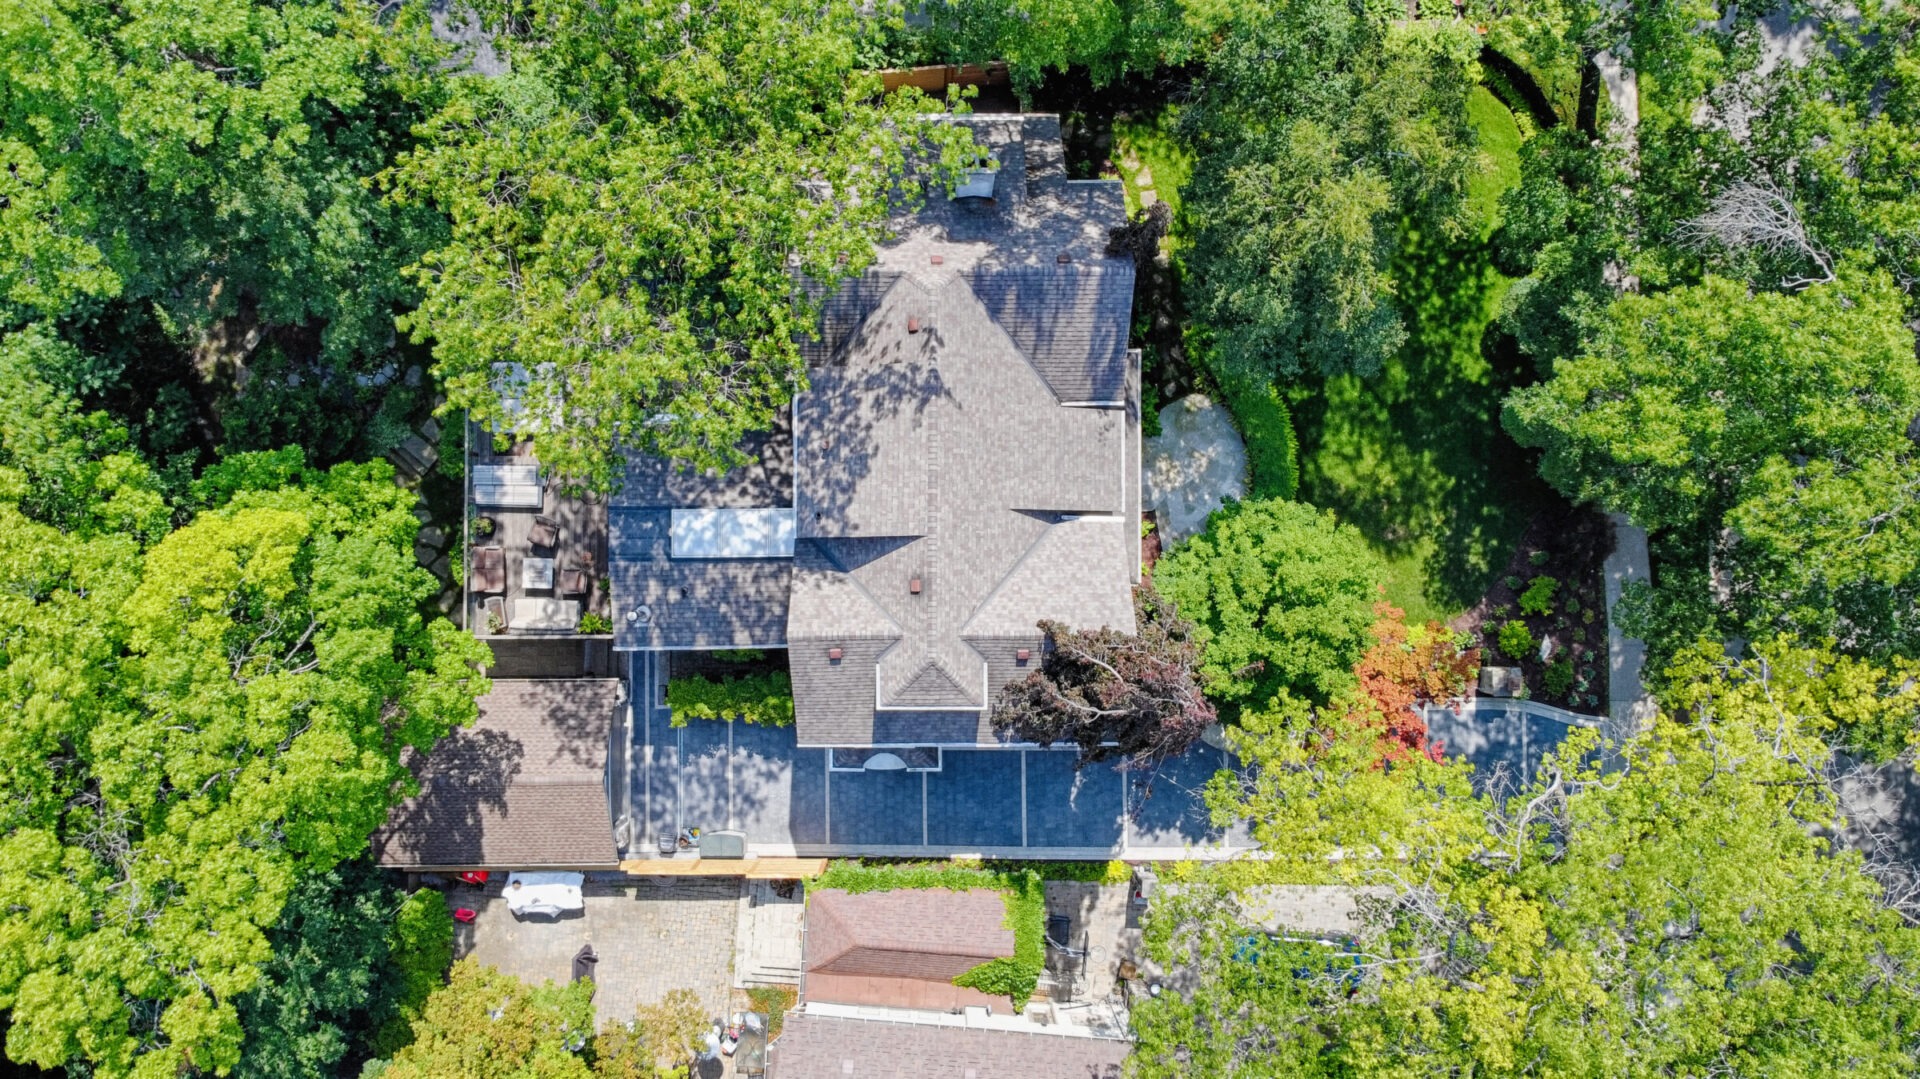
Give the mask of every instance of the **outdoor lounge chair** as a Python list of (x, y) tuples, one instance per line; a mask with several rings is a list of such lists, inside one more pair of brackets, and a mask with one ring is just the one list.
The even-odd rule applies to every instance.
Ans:
[(556, 522), (542, 514), (534, 517), (534, 524), (529, 534), (528, 541), (534, 547), (552, 548), (557, 546), (559, 538), (559, 528)]
[(509, 624), (507, 611), (503, 598), (499, 596), (489, 596), (483, 602), (481, 607), (484, 628), (491, 632), (500, 632), (508, 628)]
[(584, 595), (589, 591), (590, 583), (588, 575), (582, 568), (569, 568), (560, 572), (558, 592), (562, 595)]
[(472, 590), (478, 593), (500, 593), (505, 591), (505, 572), (504, 549), (496, 546), (479, 548), (475, 551), (471, 574)]

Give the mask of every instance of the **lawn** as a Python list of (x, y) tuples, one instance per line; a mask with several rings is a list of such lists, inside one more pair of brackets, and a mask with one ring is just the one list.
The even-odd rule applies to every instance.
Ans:
[(1180, 207), (1180, 192), (1191, 176), (1193, 162), (1191, 154), (1176, 139), (1173, 130), (1177, 117), (1177, 106), (1170, 105), (1146, 114), (1118, 115), (1113, 122), (1114, 161), (1124, 183), (1127, 209), (1130, 216), (1141, 209), (1140, 194), (1148, 179), (1157, 198), (1167, 203), (1177, 217)]
[(1300, 443), (1301, 499), (1329, 508), (1361, 529), (1389, 563), (1388, 598), (1416, 620), (1449, 619), (1470, 607), (1505, 567), (1529, 519), (1554, 498), (1535, 474), (1533, 460), (1507, 437), (1499, 423), (1501, 401), (1512, 384), (1531, 377), (1531, 367), (1491, 325), (1509, 281), (1493, 267), (1484, 237), (1494, 226), (1498, 194), (1518, 179), (1518, 130), (1509, 112), (1485, 88), (1476, 88), (1469, 108), (1490, 166), (1470, 192), (1486, 223), (1482, 237), (1455, 244), (1414, 233), (1397, 270), (1411, 337), (1399, 356), (1372, 380), (1346, 376), (1298, 383), (1289, 393)]

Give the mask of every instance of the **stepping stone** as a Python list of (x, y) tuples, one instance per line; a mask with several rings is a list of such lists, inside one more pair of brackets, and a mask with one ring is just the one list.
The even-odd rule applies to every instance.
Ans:
[(1138, 191), (1138, 200), (1142, 210), (1150, 208), (1158, 202), (1158, 197), (1154, 190), (1150, 188), (1145, 188)]
[(446, 537), (443, 531), (437, 527), (429, 525), (420, 529), (416, 538), (416, 543), (433, 549), (437, 551), (446, 548)]

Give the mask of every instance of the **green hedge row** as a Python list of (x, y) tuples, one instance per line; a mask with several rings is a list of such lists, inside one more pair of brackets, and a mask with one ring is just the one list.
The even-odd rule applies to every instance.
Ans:
[(1299, 484), (1298, 446), (1289, 412), (1277, 389), (1270, 385), (1228, 384), (1223, 389), (1227, 406), (1240, 429), (1249, 457), (1250, 472), (1249, 497), (1253, 499), (1276, 498), (1290, 500), (1296, 497)]
[(673, 727), (684, 726), (688, 719), (740, 719), (750, 723), (769, 726), (791, 726), (795, 719), (791, 679), (785, 671), (722, 678), (718, 681), (699, 676), (672, 679), (667, 686), (667, 702), (671, 710)]

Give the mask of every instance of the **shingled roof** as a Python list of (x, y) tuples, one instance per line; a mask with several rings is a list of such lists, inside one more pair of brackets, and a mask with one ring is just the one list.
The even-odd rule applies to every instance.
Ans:
[[(714, 648), (786, 645), (794, 680), (797, 736), (801, 745), (992, 742), (985, 715), (1021, 649), (1037, 655), (1043, 618), (1086, 628), (1132, 627), (1131, 587), (1138, 579), (1139, 357), (1126, 348), (1135, 271), (1130, 257), (1108, 254), (1109, 234), (1127, 219), (1118, 182), (1067, 180), (1057, 117), (949, 117), (969, 128), (998, 164), (992, 198), (952, 198), (935, 186), (904, 202), (872, 267), (822, 298), (818, 339), (801, 343), (810, 385), (793, 402), (790, 425), (751, 448), (760, 464), (747, 479), (699, 478), (636, 464), (611, 515), (614, 610), (618, 648)], [(792, 507), (795, 542), (791, 559), (674, 559), (664, 536), (664, 510), (707, 507)]]
[(801, 1011), (786, 1017), (779, 1038), (771, 1045), (768, 1079), (843, 1079), (847, 1077), (912, 1076), (921, 1079), (1119, 1079), (1131, 1045), (1127, 1041), (1053, 1033), (1027, 1032), (825, 1016)]
[(803, 969), (808, 973), (906, 978), (950, 983), (953, 978), (985, 962), (1014, 954), (1014, 932), (1005, 926), (1007, 905), (998, 892), (987, 890), (909, 889), (856, 894), (837, 889), (824, 889), (809, 894)]
[(424, 756), (415, 756), (409, 763), (420, 784), (420, 793), (394, 809), (386, 825), (372, 836), (372, 850), (378, 865), (400, 868), (450, 868), (611, 867), (618, 864), (606, 785), (606, 762), (624, 685), (613, 679), (546, 680), (494, 680), (492, 690), (479, 701), (480, 717), (472, 727), (456, 730)]

